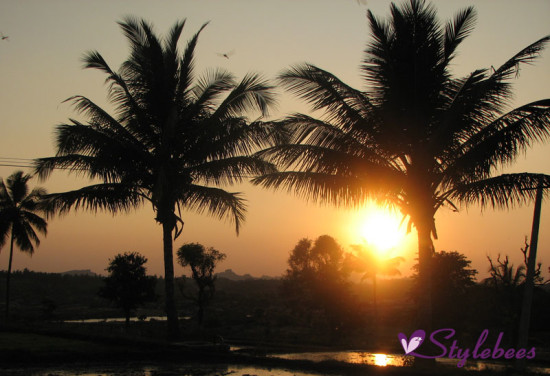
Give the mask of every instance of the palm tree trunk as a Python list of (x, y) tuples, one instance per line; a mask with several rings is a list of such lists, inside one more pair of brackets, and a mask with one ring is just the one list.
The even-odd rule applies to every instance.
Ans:
[(165, 220), (163, 223), (163, 236), (164, 256), (165, 278), (165, 306), (167, 317), (167, 335), (168, 339), (175, 339), (179, 337), (179, 330), (177, 310), (175, 305), (174, 284), (174, 275), (173, 252), (172, 234), (173, 228), (170, 222)]
[(375, 327), (379, 326), (378, 325), (378, 315), (377, 298), (376, 289), (377, 284), (376, 277), (376, 273), (374, 273), (373, 276), (373, 299), (374, 313), (374, 317)]
[(8, 322), (9, 314), (10, 291), (10, 280), (12, 264), (13, 254), (14, 237), (13, 228), (12, 230), (11, 237), (10, 252), (8, 268), (6, 279), (6, 294), (5, 315), (5, 321)]
[(416, 224), (418, 234), (419, 272), (419, 278), (421, 291), (417, 292), (419, 297), (417, 314), (418, 314), (417, 320), (419, 327), (428, 333), (431, 332), (432, 326), (432, 261), (434, 250), (431, 234), (432, 225), (430, 221), (423, 221), (420, 223)]
[(377, 289), (376, 272), (374, 272), (372, 282), (373, 280), (373, 306), (374, 304), (373, 320), (374, 324), (373, 333), (374, 340), (375, 340), (377, 344), (379, 342), (379, 338), (380, 330), (379, 331), (380, 324), (378, 321), (378, 317), (379, 317), (378, 313), (377, 298)]
[[(417, 311), (417, 327), (426, 331), (426, 333), (431, 333), (432, 329), (432, 262), (434, 250), (431, 234), (433, 226), (433, 219), (428, 220), (421, 220), (416, 223), (416, 227), (418, 235), (419, 261), (419, 288), (422, 290), (417, 292), (417, 296), (419, 297)], [(435, 359), (426, 359), (415, 357), (414, 365), (418, 367), (435, 367)], [(426, 344), (423, 346), (429, 348), (428, 353), (434, 351), (433, 347)]]

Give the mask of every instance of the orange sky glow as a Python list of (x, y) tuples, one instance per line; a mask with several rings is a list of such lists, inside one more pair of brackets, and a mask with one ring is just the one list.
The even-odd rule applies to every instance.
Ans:
[[(364, 5), (353, 0), (255, 1), (141, 1), (123, 2), (99, 1), (89, 2), (28, 0), (24, 2), (4, 1), (0, 3), (0, 32), (9, 36), (9, 41), (0, 41), (0, 158), (34, 158), (54, 155), (54, 127), (71, 117), (80, 118), (63, 99), (80, 93), (109, 109), (103, 77), (99, 72), (82, 70), (80, 58), (87, 50), (98, 50), (113, 67), (118, 67), (128, 53), (126, 41), (115, 22), (128, 14), (152, 21), (159, 33), (164, 33), (177, 19), (188, 18), (181, 45), (206, 21), (211, 21), (199, 40), (196, 59), (198, 73), (213, 67), (224, 67), (239, 77), (250, 71), (258, 71), (271, 78), (294, 63), (309, 62), (329, 71), (353, 87), (364, 88), (359, 69), (364, 48), (369, 39), (366, 12), (367, 7), (379, 16), (388, 16), (390, 0), (370, 0)], [(229, 268), (240, 274), (279, 276), (284, 272), (289, 252), (302, 237), (315, 238), (324, 234), (334, 236), (345, 249), (364, 241), (381, 242), (369, 228), (388, 219), (376, 209), (365, 208), (349, 210), (305, 202), (282, 191), (269, 191), (245, 183), (227, 189), (243, 192), (249, 203), (246, 221), (238, 238), (231, 224), (191, 213), (183, 213), (184, 231), (174, 244), (175, 249), (186, 242), (198, 242), (226, 253), (227, 257), (218, 270)], [(149, 273), (163, 275), (161, 228), (155, 222), (151, 207), (146, 205), (135, 212), (114, 216), (103, 213), (78, 212), (50, 220), (48, 233), (32, 258), (19, 252), (15, 254), (14, 269), (57, 272), (75, 269), (88, 269), (103, 274), (109, 258), (123, 251), (137, 251), (147, 256)], [(461, 46), (453, 67), (455, 75), (464, 75), (475, 69), (499, 65), (528, 44), (548, 34), (549, 1), (457, 1), (444, 0), (435, 2), (441, 20), (445, 20), (470, 3), (478, 10), (478, 23), (473, 33)], [(516, 265), (522, 260), (520, 250), (530, 232), (533, 208), (532, 204), (507, 211), (481, 210), (477, 207), (461, 208), (458, 214), (443, 208), (436, 217), (439, 239), (435, 243), (436, 250), (457, 251), (466, 254), (482, 277), (487, 277), (487, 256), (509, 255)], [(515, 83), (514, 106), (550, 96), (550, 48), (532, 66), (524, 67)], [(550, 144), (535, 146), (503, 171), (550, 173)], [(408, 276), (416, 256), (416, 233), (405, 235), (406, 222), (398, 233), (388, 232), (385, 237), (400, 237), (393, 245), (378, 244), (389, 254), (406, 258), (400, 270)], [(546, 200), (543, 205), (538, 255), (546, 276), (550, 262), (550, 209)], [(85, 179), (59, 171), (46, 181), (31, 180), (31, 185), (41, 185), (51, 192), (77, 188), (87, 183)], [(295, 111), (309, 112), (304, 103), (280, 91), (278, 108), (272, 112), (273, 119)], [(0, 270), (7, 268), (8, 246), (0, 250)], [(0, 177), (7, 178), (17, 167), (0, 166)], [(217, 55), (234, 50), (230, 60)], [(176, 275), (183, 274), (183, 268), (176, 266)]]

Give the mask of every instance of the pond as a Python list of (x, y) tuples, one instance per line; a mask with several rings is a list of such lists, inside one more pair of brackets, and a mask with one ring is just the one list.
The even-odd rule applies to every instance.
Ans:
[(108, 376), (225, 376), (229, 375), (234, 376), (320, 376), (324, 374), (309, 371), (305, 372), (290, 371), (283, 369), (273, 369), (251, 366), (229, 365), (214, 365), (212, 366), (197, 364), (184, 365), (133, 366), (122, 366), (120, 365), (108, 367), (88, 367), (84, 368), (70, 367), (62, 369), (53, 367), (48, 369), (12, 369), (2, 370), (2, 376)]
[[(414, 357), (396, 354), (389, 354), (375, 353), (360, 351), (337, 351), (335, 352), (310, 352), (296, 353), (276, 354), (270, 355), (273, 357), (295, 360), (308, 360), (318, 362), (331, 360), (349, 363), (374, 365), (383, 367), (386, 366), (394, 366), (405, 367), (412, 366), (414, 361)], [(513, 366), (513, 363), (504, 363), (484, 361), (468, 360), (462, 369), (476, 371), (484, 371), (505, 372), (508, 366)], [(541, 366), (533, 365), (528, 368), (531, 372), (535, 372), (541, 374), (550, 374), (550, 366)], [(455, 368), (458, 360), (445, 358), (439, 358), (435, 360), (440, 364)]]
[[(75, 366), (40, 368), (24, 368), (2, 369), (2, 376), (130, 376), (225, 376), (229, 375), (236, 376), (320, 376), (326, 374), (313, 371), (303, 371), (289, 370), (282, 368), (266, 368), (258, 366), (229, 364), (225, 365), (218, 364), (214, 365), (194, 364), (177, 365), (173, 364), (138, 365), (134, 364), (121, 365), (82, 367)], [(338, 352), (316, 352), (279, 354), (270, 356), (284, 359), (299, 360), (323, 361), (332, 360), (358, 364), (368, 364), (382, 367), (389, 366), (398, 366), (405, 367), (412, 366), (412, 357), (393, 354), (379, 354), (356, 351), (340, 351)], [(470, 361), (463, 368), (472, 371), (489, 371), (501, 373), (506, 373), (506, 364), (486, 362)], [(550, 367), (542, 367), (532, 366), (528, 370), (540, 374), (550, 374)], [(439, 363), (452, 367), (456, 367), (456, 361), (449, 359), (438, 359)]]
[[(117, 318), (111, 318), (89, 319), (65, 320), (62, 322), (67, 323), (91, 323), (114, 322), (125, 322), (125, 318), (115, 317)], [(135, 317), (130, 317), (130, 321), (134, 322), (141, 321), (166, 321), (166, 316), (149, 316), (141, 318)], [(189, 320), (192, 318), (189, 316), (183, 316), (178, 318), (180, 320)]]

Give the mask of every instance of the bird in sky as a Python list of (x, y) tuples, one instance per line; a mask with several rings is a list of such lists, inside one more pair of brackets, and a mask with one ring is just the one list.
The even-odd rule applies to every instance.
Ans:
[(231, 52), (222, 53), (218, 53), (216, 54), (220, 57), (223, 57), (227, 59), (228, 59), (236, 52), (233, 50), (229, 51)]
[(1, 40), (4, 40), (9, 41), (9, 36), (6, 36), (2, 33), (0, 33)]

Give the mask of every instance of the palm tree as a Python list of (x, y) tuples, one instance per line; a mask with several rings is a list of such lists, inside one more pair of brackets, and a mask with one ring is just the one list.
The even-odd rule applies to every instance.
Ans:
[(206, 212), (218, 218), (227, 218), (235, 224), (237, 233), (244, 218), (246, 206), (240, 193), (227, 191), (219, 187), (240, 182), (244, 176), (274, 172), (275, 167), (250, 153), (268, 146), (275, 134), (269, 125), (259, 121), (249, 122), (244, 115), (254, 110), (266, 115), (274, 100), (273, 88), (257, 74), (248, 74), (239, 82), (228, 72), (220, 69), (210, 70), (197, 79), (194, 70), (194, 51), (199, 35), (206, 24), (189, 40), (183, 52), (179, 52), (177, 44), (185, 22), (177, 22), (164, 40), (160, 40), (146, 21), (127, 18), (119, 23), (130, 44), (130, 55), (117, 72), (113, 71), (101, 55), (96, 51), (87, 53), (84, 59), (86, 68), (98, 69), (106, 74), (110, 101), (114, 108), (113, 116), (84, 96), (71, 97), (76, 109), (87, 116), (88, 123), (73, 120), (57, 127), (57, 153), (54, 157), (38, 159), (36, 170), (43, 179), (56, 168), (65, 168), (100, 182), (79, 189), (50, 196), (49, 208), (63, 214), (71, 209), (105, 210), (116, 213), (138, 207), (146, 201), (150, 202), (163, 231), (166, 305), (169, 338), (178, 337), (178, 321), (174, 298), (173, 241), (181, 233), (183, 225), (181, 213), (183, 209), (200, 213)]
[(6, 292), (5, 317), (7, 322), (9, 315), (10, 289), (10, 280), (13, 257), (14, 243), (18, 246), (20, 250), (27, 253), (32, 256), (34, 252), (34, 246), (39, 247), (40, 241), (37, 232), (47, 235), (47, 222), (36, 213), (42, 212), (41, 202), (42, 198), (46, 193), (44, 189), (40, 188), (35, 188), (29, 193), (27, 183), (31, 176), (29, 175), (24, 175), (22, 171), (17, 171), (8, 177), (6, 181), (0, 178), (0, 249), (10, 237), (10, 252), (8, 268), (6, 279)]
[(387, 20), (378, 19), (370, 10), (367, 14), (372, 38), (366, 49), (361, 71), (368, 87), (365, 91), (357, 90), (345, 84), (332, 74), (311, 64), (297, 65), (283, 72), (279, 78), (286, 88), (311, 104), (313, 109), (324, 113), (324, 117), (317, 118), (303, 114), (293, 114), (280, 122), (291, 133), (290, 142), (264, 150), (259, 155), (287, 170), (258, 177), (253, 182), (264, 187), (290, 189), (303, 198), (346, 207), (358, 207), (370, 199), (398, 208), (418, 234), (420, 276), (424, 290), (420, 316), (425, 329), (431, 321), (430, 261), (434, 251), (432, 239), (438, 239), (434, 217), (440, 207), (447, 206), (457, 211), (457, 204), (505, 207), (522, 203), (534, 197), (534, 190), (526, 190), (541, 184), (548, 187), (550, 175), (523, 173), (495, 175), (499, 168), (514, 161), (515, 157), (536, 142), (547, 140), (550, 133), (550, 99), (541, 100), (510, 110), (508, 106), (512, 93), (510, 79), (517, 76), (521, 65), (531, 63), (538, 55), (550, 38), (546, 36), (526, 47), (496, 69), (479, 69), (463, 77), (452, 77), (450, 69), (457, 48), (473, 29), (476, 13), (472, 7), (464, 9), (442, 27), (438, 21), (434, 7), (421, 0), (412, 0), (400, 6), (391, 5), (391, 17)]

